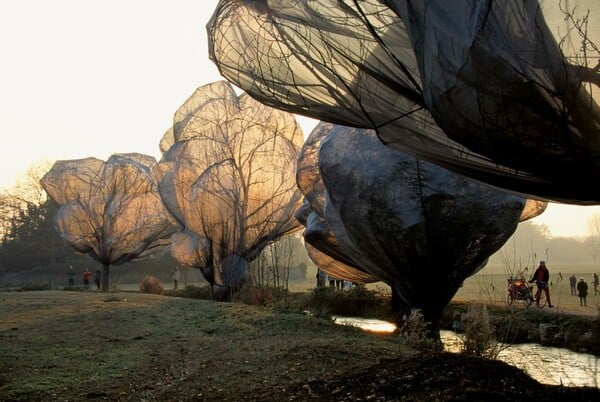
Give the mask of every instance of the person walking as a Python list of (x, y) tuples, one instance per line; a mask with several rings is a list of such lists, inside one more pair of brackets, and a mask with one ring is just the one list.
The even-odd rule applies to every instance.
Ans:
[(537, 286), (537, 291), (535, 295), (536, 304), (539, 308), (540, 306), (539, 304), (542, 290), (545, 293), (549, 309), (552, 308), (548, 284), (549, 278), (549, 271), (546, 265), (544, 260), (541, 260), (539, 265), (532, 277), (529, 283), (535, 282)]
[(180, 280), (180, 272), (177, 266), (174, 266), (171, 270), (171, 275), (173, 283), (173, 289), (176, 290), (178, 289), (178, 283)]
[(83, 272), (83, 278), (84, 290), (88, 290), (89, 289), (90, 281), (92, 275), (90, 271), (86, 268)]
[(94, 277), (94, 281), (97, 287), (97, 291), (101, 289), (101, 283), (102, 273), (100, 269), (96, 269)]
[(327, 278), (327, 274), (323, 271), (319, 269), (317, 269), (317, 275), (316, 273), (317, 283), (317, 287), (321, 287), (325, 286)]
[(596, 295), (600, 294), (600, 291), (598, 290), (599, 280), (597, 273), (593, 273), (592, 286), (593, 286), (594, 294), (595, 295)]
[(576, 286), (577, 282), (577, 279), (575, 275), (574, 274), (569, 277), (570, 291), (572, 296), (576, 296), (577, 294)]
[(75, 272), (73, 266), (71, 265), (67, 273), (68, 279), (68, 287), (73, 287), (75, 283)]
[(582, 276), (577, 284), (577, 287), (578, 295), (580, 299), (580, 306), (587, 306), (587, 302), (586, 299), (588, 291), (588, 286), (583, 277)]

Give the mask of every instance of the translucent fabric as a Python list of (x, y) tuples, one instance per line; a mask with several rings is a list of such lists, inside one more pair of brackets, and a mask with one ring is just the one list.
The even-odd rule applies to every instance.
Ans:
[(184, 229), (173, 237), (171, 254), (182, 265), (199, 269), (210, 283), (235, 288), (242, 284), (247, 274), (248, 265), (269, 243), (301, 228), (293, 213), (301, 205), (302, 196), (295, 183), (295, 165), (303, 138), (303, 134), (293, 115), (266, 106), (254, 100), (246, 94), (236, 95), (231, 85), (224, 80), (200, 87), (175, 113), (173, 127), (165, 133), (160, 145), (164, 155), (159, 163), (161, 176), (159, 187), (162, 200)]
[(323, 209), (317, 211), (313, 210), (305, 198), (305, 203), (296, 213), (296, 217), (305, 227), (303, 234), (305, 247), (310, 258), (320, 270), (333, 277), (352, 281), (358, 284), (362, 284), (376, 282), (381, 280), (380, 278), (367, 272), (349, 257), (340, 245), (335, 235), (330, 229), (323, 215)]
[[(429, 321), (435, 321), (466, 278), (483, 268), (489, 256), (498, 250), (513, 233), (520, 221), (544, 210), (535, 203), (525, 215), (526, 199), (453, 173), (436, 165), (420, 160), (384, 145), (378, 139), (374, 131), (319, 123), (306, 142), (299, 160), (298, 181), (307, 200), (296, 216), (306, 227), (304, 234), (310, 255), (319, 267), (335, 276), (365, 282), (381, 280), (388, 284), (406, 309), (420, 308)], [(316, 154), (318, 169), (308, 169)], [(302, 176), (306, 171), (310, 179), (305, 180)], [(321, 176), (312, 175), (318, 170)]]
[(155, 173), (156, 161), (153, 157), (135, 153), (113, 155), (105, 162), (95, 158), (57, 161), (41, 180), (41, 185), (50, 197), (60, 205), (55, 217), (54, 224), (57, 231), (63, 239), (77, 251), (88, 255), (105, 266), (116, 265), (139, 259), (168, 245), (176, 225), (162, 204), (158, 191)]
[[(341, 249), (338, 241), (328, 225), (324, 216), (324, 211), (326, 194), (318, 164), (319, 148), (322, 142), (335, 127), (333, 124), (321, 122), (314, 129), (303, 145), (298, 161), (297, 176), (297, 183), (305, 197), (303, 206), (297, 210), (296, 217), (305, 228), (303, 234), (308, 254), (316, 265), (323, 271), (330, 275), (363, 284), (382, 280), (377, 276), (366, 272)], [(519, 221), (524, 221), (535, 217), (544, 212), (547, 206), (547, 202), (531, 199), (527, 199)]]
[(208, 26), (210, 56), (224, 77), (268, 105), (333, 123), (374, 129), (385, 144), (453, 171), (495, 186), (530, 195), (534, 198), (581, 204), (600, 203), (600, 187), (588, 184), (600, 179), (600, 115), (596, 97), (600, 80), (598, 68), (600, 29), (592, 22), (600, 18), (600, 2), (593, 0), (556, 1), (404, 0), (312, 0), (256, 1), (221, 0)]

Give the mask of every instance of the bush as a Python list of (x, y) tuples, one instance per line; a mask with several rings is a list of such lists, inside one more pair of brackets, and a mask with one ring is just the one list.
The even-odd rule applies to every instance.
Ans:
[(142, 281), (139, 288), (141, 293), (156, 294), (162, 294), (164, 290), (162, 285), (160, 281), (156, 277), (152, 276), (146, 276)]
[(63, 287), (62, 290), (65, 291), (81, 292), (84, 291), (83, 287), (81, 286), (71, 286), (67, 287)]
[(187, 285), (183, 291), (183, 297), (198, 299), (209, 300), (212, 298), (211, 289), (210, 285), (201, 286)]
[[(189, 285), (183, 289), (177, 290), (173, 289), (169, 289), (164, 292), (165, 296), (180, 297), (206, 300), (221, 301), (232, 301), (232, 294), (229, 288), (222, 286), (216, 286), (212, 287), (208, 284), (203, 286)], [(249, 300), (249, 290), (243, 287), (242, 290), (234, 295), (236, 299), (242, 300), (242, 293), (245, 301)]]
[(430, 337), (429, 323), (425, 322), (421, 310), (417, 309), (412, 309), (410, 315), (404, 317), (398, 331), (399, 335), (403, 338), (406, 345), (418, 351), (425, 352), (435, 350), (439, 351), (442, 350), (442, 344), (434, 339)]
[(496, 358), (499, 351), (499, 345), (494, 336), (494, 330), (491, 324), (487, 308), (484, 304), (472, 304), (469, 308), (466, 315), (462, 316), (462, 326), (464, 331), (463, 340), (463, 352), (481, 357), (492, 358)]
[(266, 286), (244, 286), (240, 291), (238, 295), (241, 302), (247, 304), (257, 306), (266, 306), (272, 304), (274, 300), (273, 294), (270, 288)]
[(30, 284), (25, 284), (16, 290), (19, 291), (44, 291), (51, 290), (51, 286), (48, 284), (36, 284), (28, 283)]
[(364, 285), (358, 285), (349, 290), (341, 290), (331, 287), (318, 287), (313, 289), (311, 296), (308, 302), (308, 306), (316, 316), (328, 317), (332, 315), (357, 316), (367, 316), (381, 318), (386, 318), (391, 316), (389, 298), (382, 295), (380, 291), (367, 289)]

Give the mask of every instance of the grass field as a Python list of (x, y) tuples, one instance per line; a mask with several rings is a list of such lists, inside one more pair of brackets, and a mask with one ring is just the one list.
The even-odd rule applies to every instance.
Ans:
[[(0, 401), (136, 400), (268, 400), (270, 390), (275, 389), (282, 394), (299, 380), (309, 384), (317, 378), (324, 383), (371, 368), (381, 361), (414, 355), (414, 351), (405, 347), (398, 336), (366, 333), (357, 328), (337, 325), (331, 320), (279, 309), (255, 307), (238, 303), (228, 303), (145, 294), (132, 291), (94, 292), (56, 291), (0, 292)], [(476, 300), (501, 304), (505, 301), (506, 277), (502, 275), (483, 273), (467, 280), (454, 300)], [(574, 297), (569, 296), (563, 282), (553, 285), (552, 293), (557, 307), (551, 312), (569, 311), (597, 317), (599, 297), (591, 298), (588, 309), (579, 308)], [(307, 280), (292, 283), (292, 290), (301, 292), (313, 288), (314, 282)], [(376, 282), (368, 287), (385, 291), (385, 285)], [(540, 309), (545, 315), (550, 309)], [(440, 370), (440, 379), (446, 378)]]
[(37, 292), (0, 292), (0, 400), (38, 401), (103, 399), (112, 400), (176, 400), (211, 394), (211, 400), (237, 400), (240, 393), (287, 383), (296, 378), (331, 378), (339, 372), (367, 367), (380, 357), (394, 357), (404, 353), (397, 339), (391, 336), (376, 336), (353, 328), (337, 325), (331, 321), (300, 314), (280, 314), (267, 309), (232, 303), (223, 303), (126, 292), (105, 294), (94, 292), (41, 291)]

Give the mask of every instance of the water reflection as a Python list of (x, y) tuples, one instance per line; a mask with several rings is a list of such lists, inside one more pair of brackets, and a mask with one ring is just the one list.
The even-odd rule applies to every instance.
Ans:
[(358, 327), (366, 331), (381, 333), (389, 333), (393, 332), (396, 328), (395, 324), (386, 321), (375, 319), (364, 318), (344, 317), (336, 317), (332, 317), (335, 323), (343, 325), (354, 326)]
[[(600, 358), (590, 354), (578, 353), (563, 348), (547, 347), (536, 344), (499, 344), (500, 351), (498, 359), (521, 369), (541, 383), (555, 385), (600, 387)], [(350, 317), (338, 317), (332, 317), (337, 324), (355, 326), (371, 332), (389, 333), (395, 330), (395, 325), (385, 321), (373, 319)], [(441, 337), (445, 350), (451, 352), (460, 352), (462, 345), (461, 336), (451, 331), (441, 331)]]
[[(571, 386), (585, 386), (598, 387), (600, 383), (600, 359), (594, 355), (574, 352), (563, 348), (547, 347), (536, 344), (501, 344), (498, 359), (519, 368), (528, 373), (531, 377), (544, 384)], [(459, 335), (451, 331), (441, 331), (441, 336), (445, 349), (451, 352), (458, 352), (462, 343)]]

